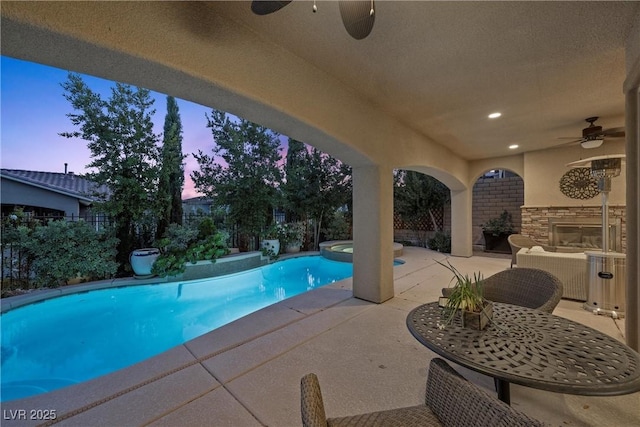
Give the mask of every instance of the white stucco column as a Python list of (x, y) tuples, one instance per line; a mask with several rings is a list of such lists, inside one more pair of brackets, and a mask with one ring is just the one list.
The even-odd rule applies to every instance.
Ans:
[(393, 174), (391, 168), (376, 166), (354, 167), (352, 172), (353, 182), (353, 231), (354, 243), (353, 266), (353, 293), (354, 297), (377, 303), (384, 302), (394, 296), (393, 275)]
[(633, 86), (626, 94), (625, 116), (626, 120), (626, 204), (627, 250), (626, 260), (627, 266), (625, 335), (627, 344), (638, 352), (640, 348), (640, 291), (639, 287), (640, 273), (640, 263), (639, 259), (640, 249), (640, 210), (638, 206), (638, 202), (640, 195), (640, 121), (638, 117), (640, 113), (640, 95), (638, 86)]
[[(622, 88), (625, 94), (626, 166), (626, 220), (627, 240), (626, 265), (627, 269), (626, 290), (626, 305), (625, 336), (627, 344), (636, 351), (640, 351), (640, 209), (639, 205), (640, 195), (640, 54), (640, 20), (635, 18), (635, 24), (629, 33), (625, 48), (626, 70), (627, 74)], [(640, 18), (640, 10), (635, 17)]]
[(451, 191), (451, 253), (453, 256), (468, 257), (472, 256), (473, 251), (472, 240), (472, 190), (466, 189), (467, 190)]

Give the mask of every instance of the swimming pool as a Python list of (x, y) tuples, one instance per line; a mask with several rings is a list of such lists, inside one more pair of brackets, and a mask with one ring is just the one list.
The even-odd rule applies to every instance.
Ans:
[(146, 359), (233, 321), (248, 314), (287, 298), (352, 276), (352, 264), (328, 260), (320, 256), (306, 256), (281, 261), (259, 268), (240, 273), (210, 279), (104, 289), (58, 297), (21, 307), (1, 314), (1, 342), (2, 359), (1, 399), (6, 401), (47, 392), (104, 375)]

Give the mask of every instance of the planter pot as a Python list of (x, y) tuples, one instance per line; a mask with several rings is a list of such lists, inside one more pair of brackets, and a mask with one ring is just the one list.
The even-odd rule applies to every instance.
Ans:
[(132, 252), (129, 257), (130, 263), (136, 277), (144, 278), (152, 276), (151, 270), (154, 263), (160, 254), (160, 250), (156, 248), (144, 248), (142, 249), (137, 249)]
[(293, 244), (288, 244), (286, 247), (286, 253), (296, 253), (300, 252), (301, 246), (300, 244), (296, 243), (291, 243)]
[(461, 310), (462, 318), (462, 326), (468, 328), (478, 330), (483, 330), (489, 324), (493, 317), (493, 303), (489, 301), (485, 302), (483, 310), (480, 312), (472, 312), (464, 310)]
[(280, 251), (280, 241), (277, 239), (266, 239), (262, 241), (261, 247), (272, 253), (272, 255), (278, 255)]
[(508, 242), (508, 236), (511, 234), (504, 233), (497, 235), (491, 234), (493, 233), (483, 232), (484, 237), (485, 241), (485, 251), (492, 252), (500, 253), (511, 254), (511, 250), (510, 246)]

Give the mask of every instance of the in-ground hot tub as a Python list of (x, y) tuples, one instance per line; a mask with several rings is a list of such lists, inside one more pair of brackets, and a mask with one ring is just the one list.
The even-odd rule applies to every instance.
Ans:
[[(320, 251), (322, 256), (330, 260), (346, 262), (353, 262), (353, 240), (341, 240), (339, 241), (328, 241), (320, 243)], [(403, 245), (399, 243), (394, 242), (393, 246), (394, 254), (394, 259), (403, 255)]]

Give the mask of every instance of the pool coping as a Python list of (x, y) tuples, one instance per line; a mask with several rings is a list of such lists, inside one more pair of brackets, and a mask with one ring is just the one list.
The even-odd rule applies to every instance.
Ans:
[[(332, 247), (348, 244), (353, 245), (353, 240), (333, 240), (331, 241), (324, 241), (319, 244), (320, 254), (324, 257), (331, 260), (343, 262), (353, 262), (353, 252), (332, 251)], [(393, 242), (393, 247), (394, 259), (400, 258), (402, 256), (404, 247), (401, 243)]]

